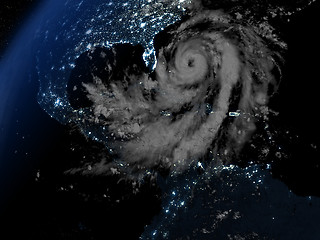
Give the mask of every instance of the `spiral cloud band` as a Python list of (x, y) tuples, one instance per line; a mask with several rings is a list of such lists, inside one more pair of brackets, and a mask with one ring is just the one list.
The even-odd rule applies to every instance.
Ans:
[[(91, 73), (92, 81), (82, 82), (80, 86), (91, 103), (88, 107), (92, 115), (87, 117), (92, 124), (103, 125), (110, 134), (107, 145), (116, 160), (115, 162), (99, 164), (99, 173), (103, 165), (106, 172), (118, 165), (124, 166), (132, 172), (141, 172), (161, 166), (176, 172), (181, 172), (192, 163), (208, 158), (208, 152), (212, 161), (225, 163), (236, 156), (255, 130), (257, 118), (265, 113), (269, 97), (276, 91), (280, 78), (280, 54), (270, 47), (277, 45), (253, 28), (218, 11), (204, 11), (169, 27), (155, 37), (154, 43), (157, 55), (157, 64), (154, 72), (150, 73), (140, 64), (131, 62), (119, 57), (120, 53), (119, 48), (104, 50), (94, 48), (86, 53), (86, 58), (91, 59), (98, 55), (104, 62), (104, 78), (95, 73), (96, 67)], [(80, 88), (69, 83), (69, 98)], [(133, 56), (139, 55), (138, 51), (132, 45), (127, 53)]]

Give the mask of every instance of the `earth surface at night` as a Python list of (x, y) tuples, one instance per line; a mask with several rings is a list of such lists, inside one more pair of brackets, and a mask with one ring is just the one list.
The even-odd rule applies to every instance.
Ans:
[(317, 184), (320, 180), (319, 158), (320, 128), (316, 118), (317, 90), (316, 86), (317, 66), (312, 57), (319, 53), (319, 39), (315, 36), (312, 22), (316, 22), (320, 3), (313, 1), (238, 1), (152, 1), (75, 1), (49, 0), (43, 2), (33, 13), (7, 49), (0, 64), (0, 191), (1, 230), (14, 236), (35, 239), (271, 239), (318, 239), (320, 235), (320, 192)]

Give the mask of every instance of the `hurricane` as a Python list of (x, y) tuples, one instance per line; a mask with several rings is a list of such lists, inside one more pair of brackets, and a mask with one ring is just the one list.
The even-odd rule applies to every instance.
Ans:
[[(18, 118), (11, 118), (17, 148), (12, 149), (12, 164), (19, 158), (33, 168), (31, 189), (26, 187), (21, 195), (21, 206), (30, 206), (25, 216), (35, 209), (36, 223), (29, 221), (25, 228), (40, 239), (55, 228), (57, 238), (68, 236), (102, 239), (113, 236), (124, 239), (312, 239), (319, 234), (317, 218), (320, 204), (317, 183), (319, 179), (319, 148), (316, 121), (312, 116), (316, 99), (316, 88), (312, 88), (316, 73), (313, 57), (318, 51), (312, 22), (316, 22), (318, 5), (312, 0), (299, 0), (288, 3), (281, 1), (142, 0), (95, 1), (51, 0), (39, 10), (39, 15), (26, 30), (26, 36), (20, 38), (12, 54), (22, 66), (34, 65), (30, 77), (19, 73), (21, 83), (29, 84), (28, 79), (34, 78), (36, 82), (32, 93), (19, 100), (19, 109), (12, 116), (22, 112), (26, 123), (33, 122), (30, 129)], [(11, 68), (24, 70), (11, 62), (5, 75), (15, 77)], [(25, 55), (25, 48), (30, 36), (30, 53)], [(25, 192), (32, 198), (25, 202)], [(13, 205), (16, 213), (20, 214), (20, 209)]]
[[(256, 123), (264, 119), (268, 113), (268, 101), (277, 90), (281, 79), (281, 66), (283, 62), (282, 54), (287, 46), (269, 33), (251, 25), (243, 19), (233, 17), (219, 10), (203, 10), (194, 12), (159, 32), (154, 38), (153, 42), (156, 55), (156, 63), (153, 69), (148, 68), (143, 59), (143, 46), (129, 44), (116, 44), (110, 47), (92, 47), (78, 58), (68, 83), (68, 99), (73, 108), (82, 113), (78, 125), (81, 129), (85, 121), (86, 125), (95, 126), (107, 136), (104, 143), (111, 156), (112, 161), (105, 160), (89, 168), (91, 172), (108, 173), (117, 170), (136, 175), (140, 175), (160, 167), (176, 173), (181, 173), (190, 166), (203, 161), (210, 165), (228, 164), (236, 158), (257, 128)], [(72, 171), (89, 171), (86, 167)], [(96, 136), (90, 130), (89, 135)]]

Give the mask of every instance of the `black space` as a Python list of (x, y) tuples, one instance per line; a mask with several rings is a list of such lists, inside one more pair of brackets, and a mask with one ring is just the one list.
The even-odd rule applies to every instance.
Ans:
[[(319, 151), (320, 141), (320, 133), (319, 114), (317, 113), (319, 101), (319, 72), (319, 62), (317, 59), (320, 53), (320, 37), (316, 30), (316, 26), (319, 21), (320, 2), (317, 2), (294, 16), (287, 26), (283, 28), (284, 41), (288, 43), (289, 50), (287, 56), (285, 57), (286, 63), (284, 70), (284, 81), (281, 82), (279, 93), (272, 101), (271, 106), (280, 112), (279, 116), (280, 124), (284, 128), (280, 129), (281, 134), (279, 137), (282, 142), (288, 142), (289, 146), (283, 146), (288, 153), (290, 157), (283, 160), (275, 162), (273, 171), (274, 175), (282, 180), (292, 189), (298, 194), (305, 195), (315, 195), (320, 196), (320, 191), (317, 186), (320, 181), (320, 155)], [(294, 136), (291, 139), (285, 136), (285, 130), (289, 130)]]
[(33, 12), (30, 11), (35, 8), (38, 4), (42, 2), (42, 0), (1, 0), (0, 9), (0, 56), (2, 56), (5, 49), (9, 44), (17, 30), (23, 26), (24, 22), (29, 14)]

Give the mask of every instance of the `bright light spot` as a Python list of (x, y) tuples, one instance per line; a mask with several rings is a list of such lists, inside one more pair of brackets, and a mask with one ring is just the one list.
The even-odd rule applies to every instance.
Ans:
[(203, 168), (203, 166), (201, 162), (199, 162), (197, 163), (198, 167), (199, 167)]
[(57, 98), (54, 104), (55, 107), (61, 106), (62, 104), (61, 100), (59, 99), (61, 98)]
[(238, 112), (229, 112), (229, 116), (233, 117), (237, 117), (240, 116), (240, 112), (236, 111)]
[(91, 49), (92, 45), (90, 42), (87, 46), (87, 49)]

